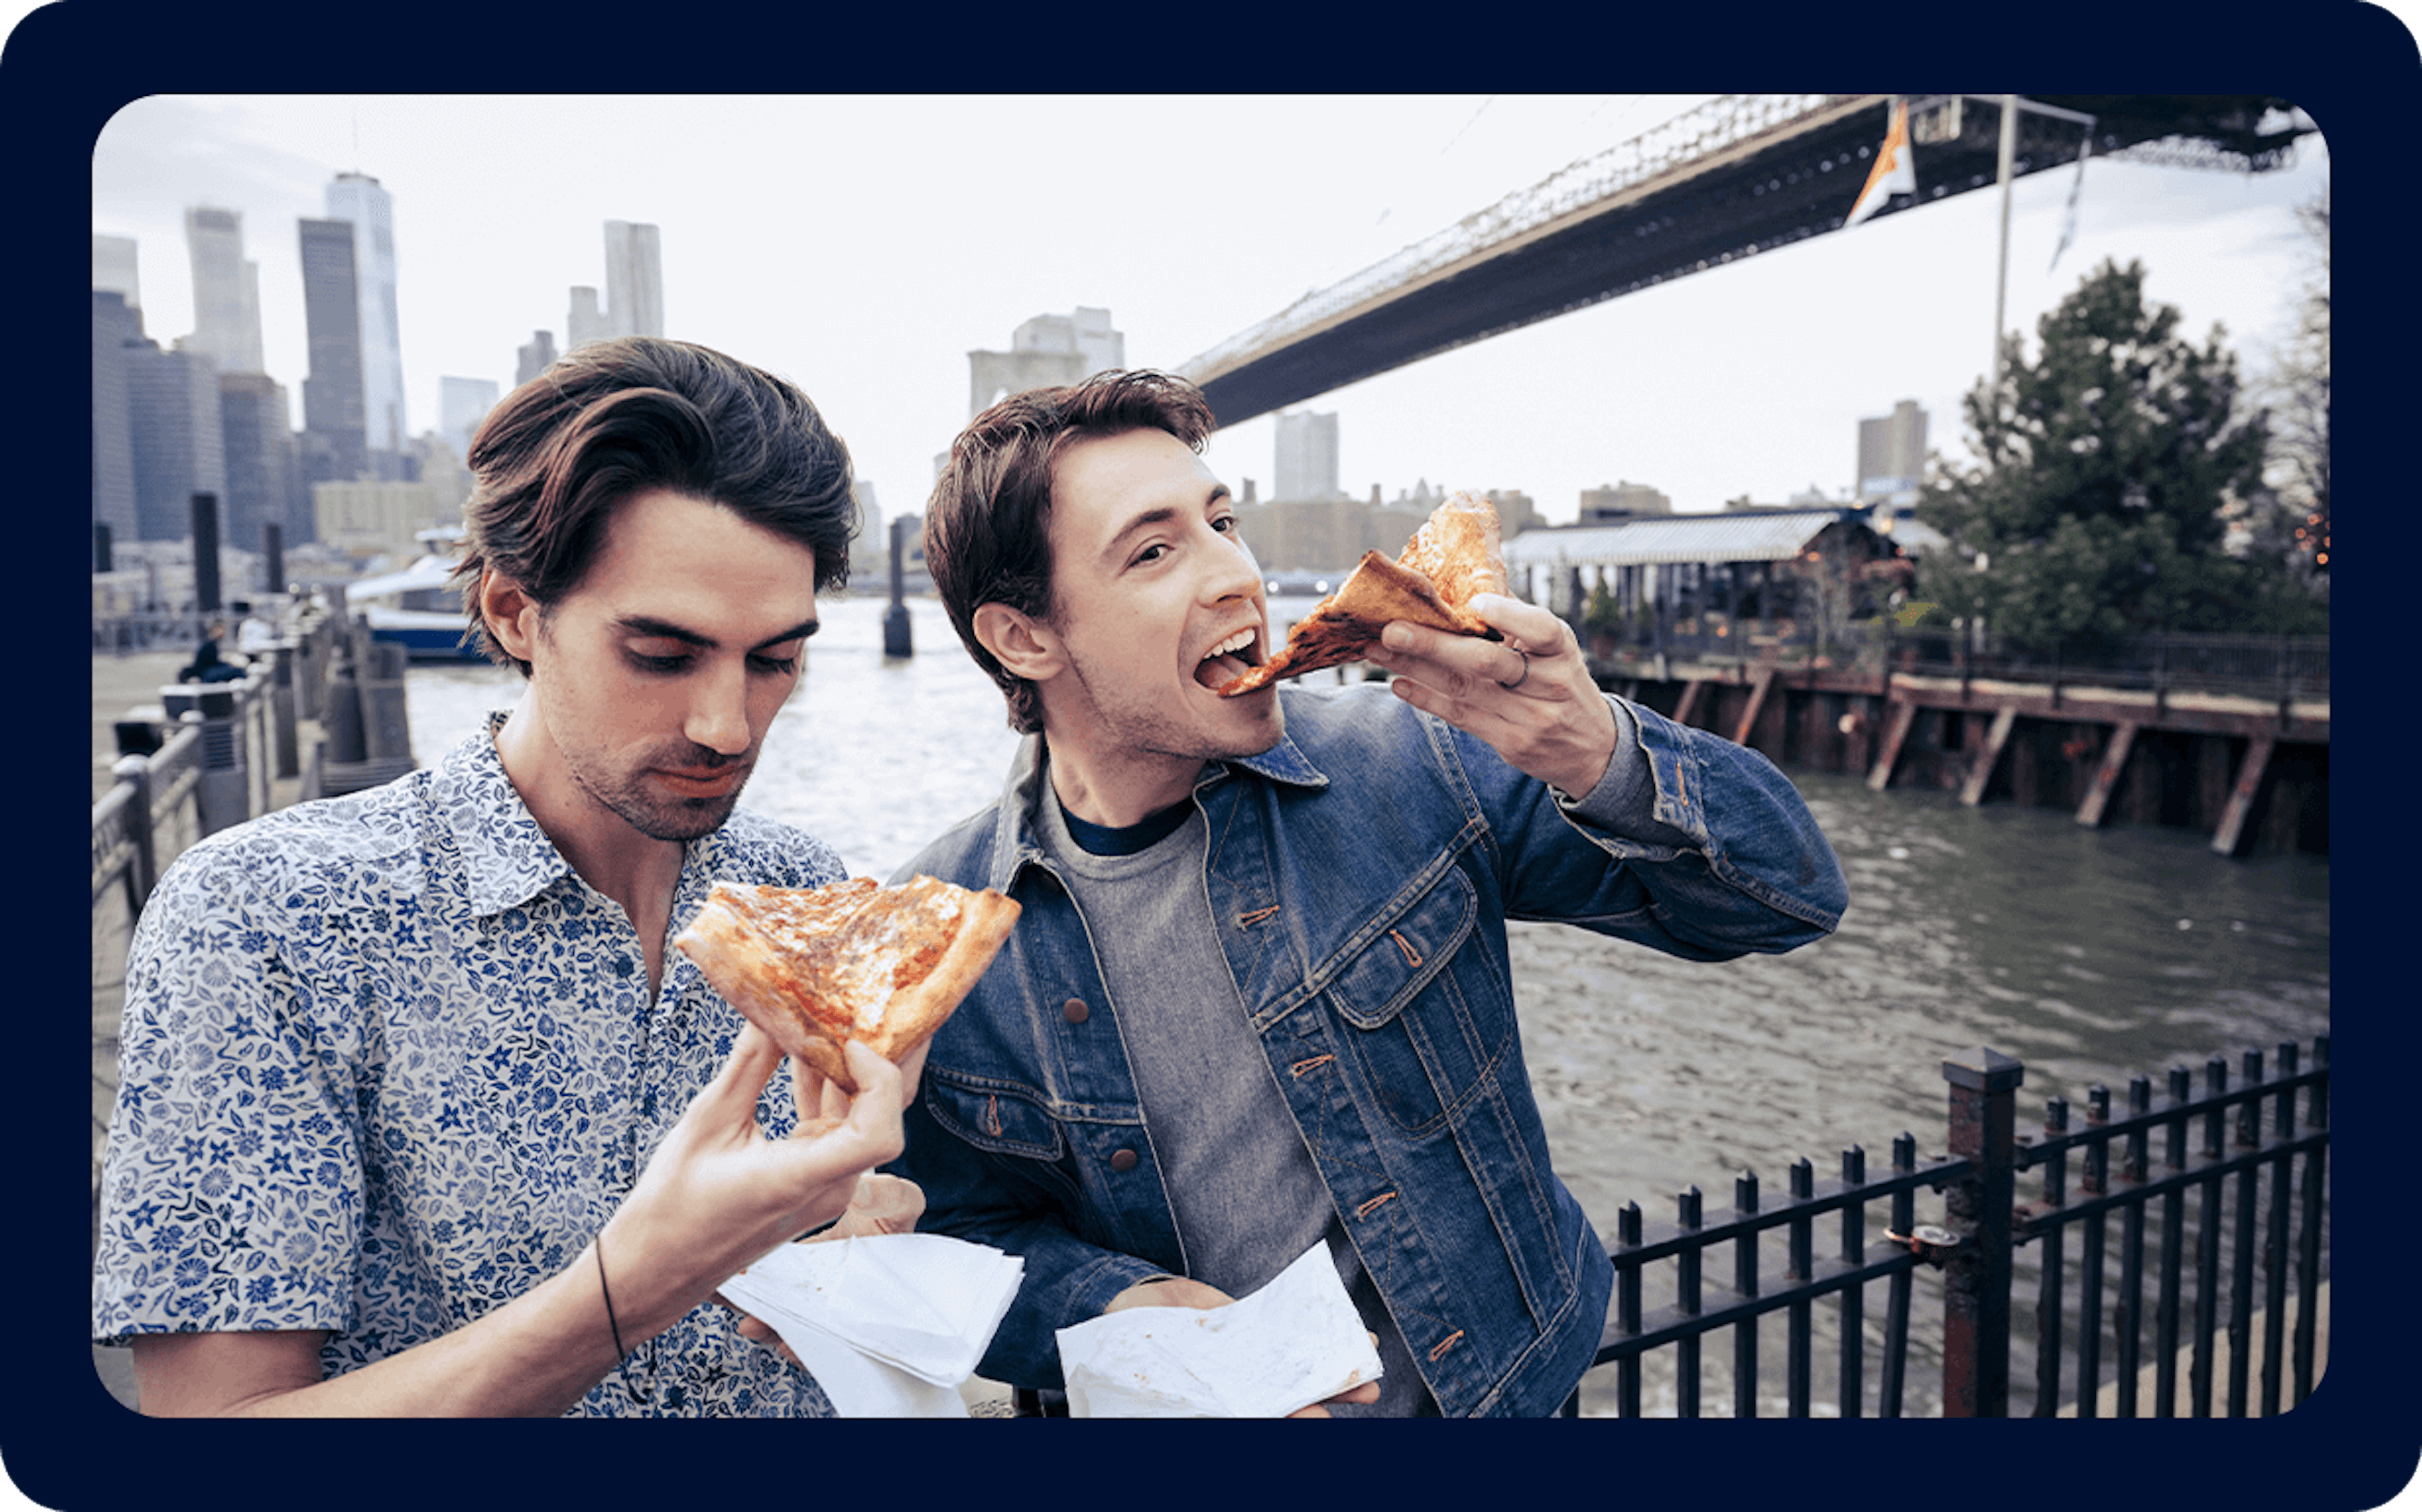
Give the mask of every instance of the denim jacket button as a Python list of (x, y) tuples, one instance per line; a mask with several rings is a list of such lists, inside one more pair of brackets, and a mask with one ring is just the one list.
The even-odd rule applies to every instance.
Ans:
[(1085, 1022), (1089, 1017), (1090, 1011), (1088, 1005), (1081, 999), (1072, 997), (1065, 1002), (1062, 1008), (1063, 1018), (1069, 1022), (1073, 1024)]
[(1122, 1173), (1133, 1169), (1139, 1161), (1135, 1151), (1129, 1148), (1123, 1148), (1113, 1152), (1109, 1162), (1113, 1170)]

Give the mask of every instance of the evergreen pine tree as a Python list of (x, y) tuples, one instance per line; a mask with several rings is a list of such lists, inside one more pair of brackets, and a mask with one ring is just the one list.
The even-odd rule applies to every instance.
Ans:
[(2230, 514), (2259, 494), (2269, 437), (2263, 413), (2239, 414), (2239, 370), (2217, 325), (2200, 349), (2179, 335), (2176, 307), (2146, 304), (2142, 265), (2104, 262), (2037, 325), (2039, 354), (2029, 363), (2016, 338), (2006, 338), (2001, 375), (1979, 382), (1962, 401), (1975, 462), (1963, 468), (1939, 463), (1919, 505), (1919, 517), (1952, 539), (1956, 552), (1927, 564), (1917, 593), (2024, 647), (2099, 641), (2158, 631), (2279, 631), (2326, 628), (2295, 618), (2304, 598), (2278, 563), (2239, 559), (2225, 550)]

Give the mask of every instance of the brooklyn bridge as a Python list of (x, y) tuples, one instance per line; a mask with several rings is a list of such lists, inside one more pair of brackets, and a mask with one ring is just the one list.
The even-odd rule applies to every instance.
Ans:
[(1895, 197), (1878, 214), (1901, 213), (2002, 182), (2004, 100), (2020, 102), (2009, 149), (2011, 178), (2076, 164), (2082, 155), (2255, 173), (2287, 165), (2297, 135), (2314, 129), (2286, 100), (2268, 96), (1889, 95), (1721, 96), (1642, 135), (1584, 159), (1288, 307), (1183, 365), (1226, 427), (1505, 331), (1842, 228), (1884, 143), (1894, 101), (1906, 100), (1917, 193)]

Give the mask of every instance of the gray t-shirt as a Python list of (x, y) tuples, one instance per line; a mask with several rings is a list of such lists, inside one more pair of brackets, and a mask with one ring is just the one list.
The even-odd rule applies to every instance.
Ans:
[(1206, 823), (1197, 809), (1168, 835), (1133, 854), (1093, 854), (1074, 838), (1046, 774), (1035, 833), (1065, 878), (1088, 927), (1138, 1089), (1148, 1140), (1172, 1204), (1189, 1277), (1241, 1298), (1259, 1289), (1314, 1244), (1326, 1242), (1365, 1326), (1378, 1337), (1383, 1372), (1379, 1403), (1334, 1406), (1338, 1416), (1429, 1415), (1437, 1411), (1401, 1336), (1364, 1269), (1282, 1094), (1218, 943), (1203, 878)]

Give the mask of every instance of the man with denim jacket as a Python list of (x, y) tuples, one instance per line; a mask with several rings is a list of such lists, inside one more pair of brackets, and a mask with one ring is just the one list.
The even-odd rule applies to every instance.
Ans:
[(945, 834), (904, 869), (1013, 895), (1025, 912), (1003, 953), (930, 1047), (900, 1169), (925, 1191), (925, 1226), (1021, 1255), (1026, 1277), (980, 1371), (1023, 1388), (1060, 1385), (1055, 1331), (1129, 1305), (1217, 1306), (1254, 1291), (1313, 1244), (1325, 1245), (1380, 1349), (1384, 1378), (1324, 1407), (1334, 1415), (1542, 1415), (1559, 1409), (1587, 1368), (1601, 1333), (1612, 1270), (1588, 1221), (1553, 1172), (1520, 1048), (1503, 926), (1508, 918), (1559, 920), (1704, 961), (1796, 948), (1832, 930), (1847, 899), (1838, 862), (1791, 785), (1759, 756), (1601, 693), (1570, 630), (1546, 609), (1486, 594), (1471, 602), (1502, 642), (1392, 624), (1369, 657), (1392, 680), (1219, 697), (1217, 688), (1274, 652), (1258, 569), (1236, 533), (1235, 502), (1197, 455), (1214, 422), (1198, 391), (1165, 374), (1120, 372), (1003, 399), (959, 436), (927, 510), (927, 563), (962, 641), (1003, 690), (1025, 741), (999, 803)]

